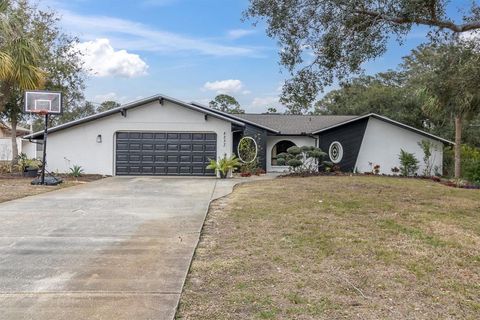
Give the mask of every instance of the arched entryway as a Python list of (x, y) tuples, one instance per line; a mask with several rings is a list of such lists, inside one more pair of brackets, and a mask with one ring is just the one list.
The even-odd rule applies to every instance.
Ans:
[(286, 153), (288, 148), (289, 148), (293, 146), (297, 146), (292, 141), (286, 140), (281, 140), (274, 145), (271, 152), (271, 165), (276, 167), (277, 163), (277, 155), (282, 153)]

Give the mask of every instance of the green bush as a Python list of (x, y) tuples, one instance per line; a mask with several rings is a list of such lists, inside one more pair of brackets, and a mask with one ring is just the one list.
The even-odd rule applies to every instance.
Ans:
[(400, 174), (403, 176), (411, 176), (415, 175), (419, 167), (419, 162), (417, 158), (415, 157), (413, 153), (406, 152), (405, 150), (401, 149), (399, 157), (400, 161)]
[[(466, 145), (462, 145), (461, 150), (461, 166), (462, 178), (476, 184), (480, 184), (479, 178), (480, 156), (480, 148), (473, 147)], [(444, 167), (444, 175), (451, 178), (454, 174), (454, 152), (452, 146), (444, 149), (443, 163)]]
[(83, 168), (82, 167), (78, 165), (74, 165), (74, 166), (70, 168), (70, 174), (71, 176), (76, 178), (82, 176), (84, 172)]
[(464, 172), (463, 176), (469, 181), (474, 184), (479, 185), (480, 185), (480, 161), (475, 161), (471, 160), (471, 161), (466, 162), (463, 167)]
[(301, 147), (293, 146), (288, 148), (286, 153), (281, 153), (277, 155), (277, 165), (288, 165), (290, 171), (295, 172), (299, 172), (308, 173), (317, 172), (320, 164), (324, 164), (323, 159), (326, 155), (321, 149), (311, 146), (303, 146)]
[(220, 173), (220, 177), (223, 178), (227, 178), (227, 175), (230, 170), (234, 170), (241, 165), (240, 161), (239, 160), (236, 156), (232, 155), (230, 158), (224, 157), (217, 161), (210, 159), (209, 165), (205, 168), (213, 170)]
[(466, 145), (462, 145), (462, 155), (461, 153), (462, 161), (462, 176), (467, 180), (475, 184), (480, 185), (480, 149), (478, 148), (470, 147)]
[(237, 149), (238, 157), (241, 162), (240, 169), (241, 173), (248, 174), (253, 174), (259, 169), (259, 165), (258, 150), (256, 145), (252, 137), (243, 137), (240, 141)]

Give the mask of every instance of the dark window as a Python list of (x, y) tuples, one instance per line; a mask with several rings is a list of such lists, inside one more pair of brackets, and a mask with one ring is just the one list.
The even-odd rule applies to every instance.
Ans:
[(272, 149), (271, 156), (271, 165), (273, 166), (277, 165), (277, 155), (282, 153), (286, 153), (288, 148), (289, 148), (296, 145), (292, 142), (288, 140), (283, 140), (278, 142), (277, 142)]

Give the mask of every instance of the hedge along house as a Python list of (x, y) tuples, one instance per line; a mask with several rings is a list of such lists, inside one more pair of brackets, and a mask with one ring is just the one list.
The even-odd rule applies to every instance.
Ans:
[[(47, 169), (53, 172), (68, 172), (73, 165), (81, 166), (85, 173), (109, 175), (178, 175), (195, 176), (214, 175), (213, 171), (205, 169), (210, 159), (217, 159), (235, 154), (241, 137), (252, 137), (257, 143), (259, 166), (269, 172), (282, 172), (289, 168), (276, 165), (276, 156), (292, 146), (316, 146), (328, 153), (331, 161), (339, 165), (343, 171), (372, 171), (372, 165), (379, 164), (381, 173), (390, 173), (391, 168), (400, 166), (398, 156), (401, 148), (415, 154), (420, 161), (423, 157), (423, 152), (417, 144), (424, 139), (432, 142), (435, 148), (432, 158), (433, 165), (442, 170), (443, 146), (452, 142), (375, 114), (360, 116), (314, 116), (267, 114), (229, 114), (195, 103), (188, 103), (162, 95), (157, 95), (137, 101), (97, 114), (49, 129), (47, 152)], [(25, 150), (36, 150), (29, 145), (33, 142), (41, 142), (44, 132), (38, 132), (24, 137)]]

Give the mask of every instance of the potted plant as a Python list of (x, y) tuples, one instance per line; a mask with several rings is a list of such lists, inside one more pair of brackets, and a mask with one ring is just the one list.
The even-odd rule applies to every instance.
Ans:
[(27, 177), (35, 177), (38, 175), (38, 171), (40, 167), (40, 161), (36, 159), (28, 159), (25, 161), (25, 165), (26, 165), (23, 171), (23, 175)]
[(217, 161), (210, 159), (210, 163), (207, 167), (207, 169), (215, 170), (215, 171), (219, 173), (220, 177), (220, 178), (225, 179), (230, 171), (235, 169), (240, 166), (240, 163), (238, 159), (235, 155), (232, 155), (229, 159), (225, 156)]
[(18, 169), (24, 176), (29, 177), (35, 177), (38, 175), (38, 171), (41, 164), (40, 160), (34, 159), (29, 159), (25, 153), (21, 153), (18, 157)]

